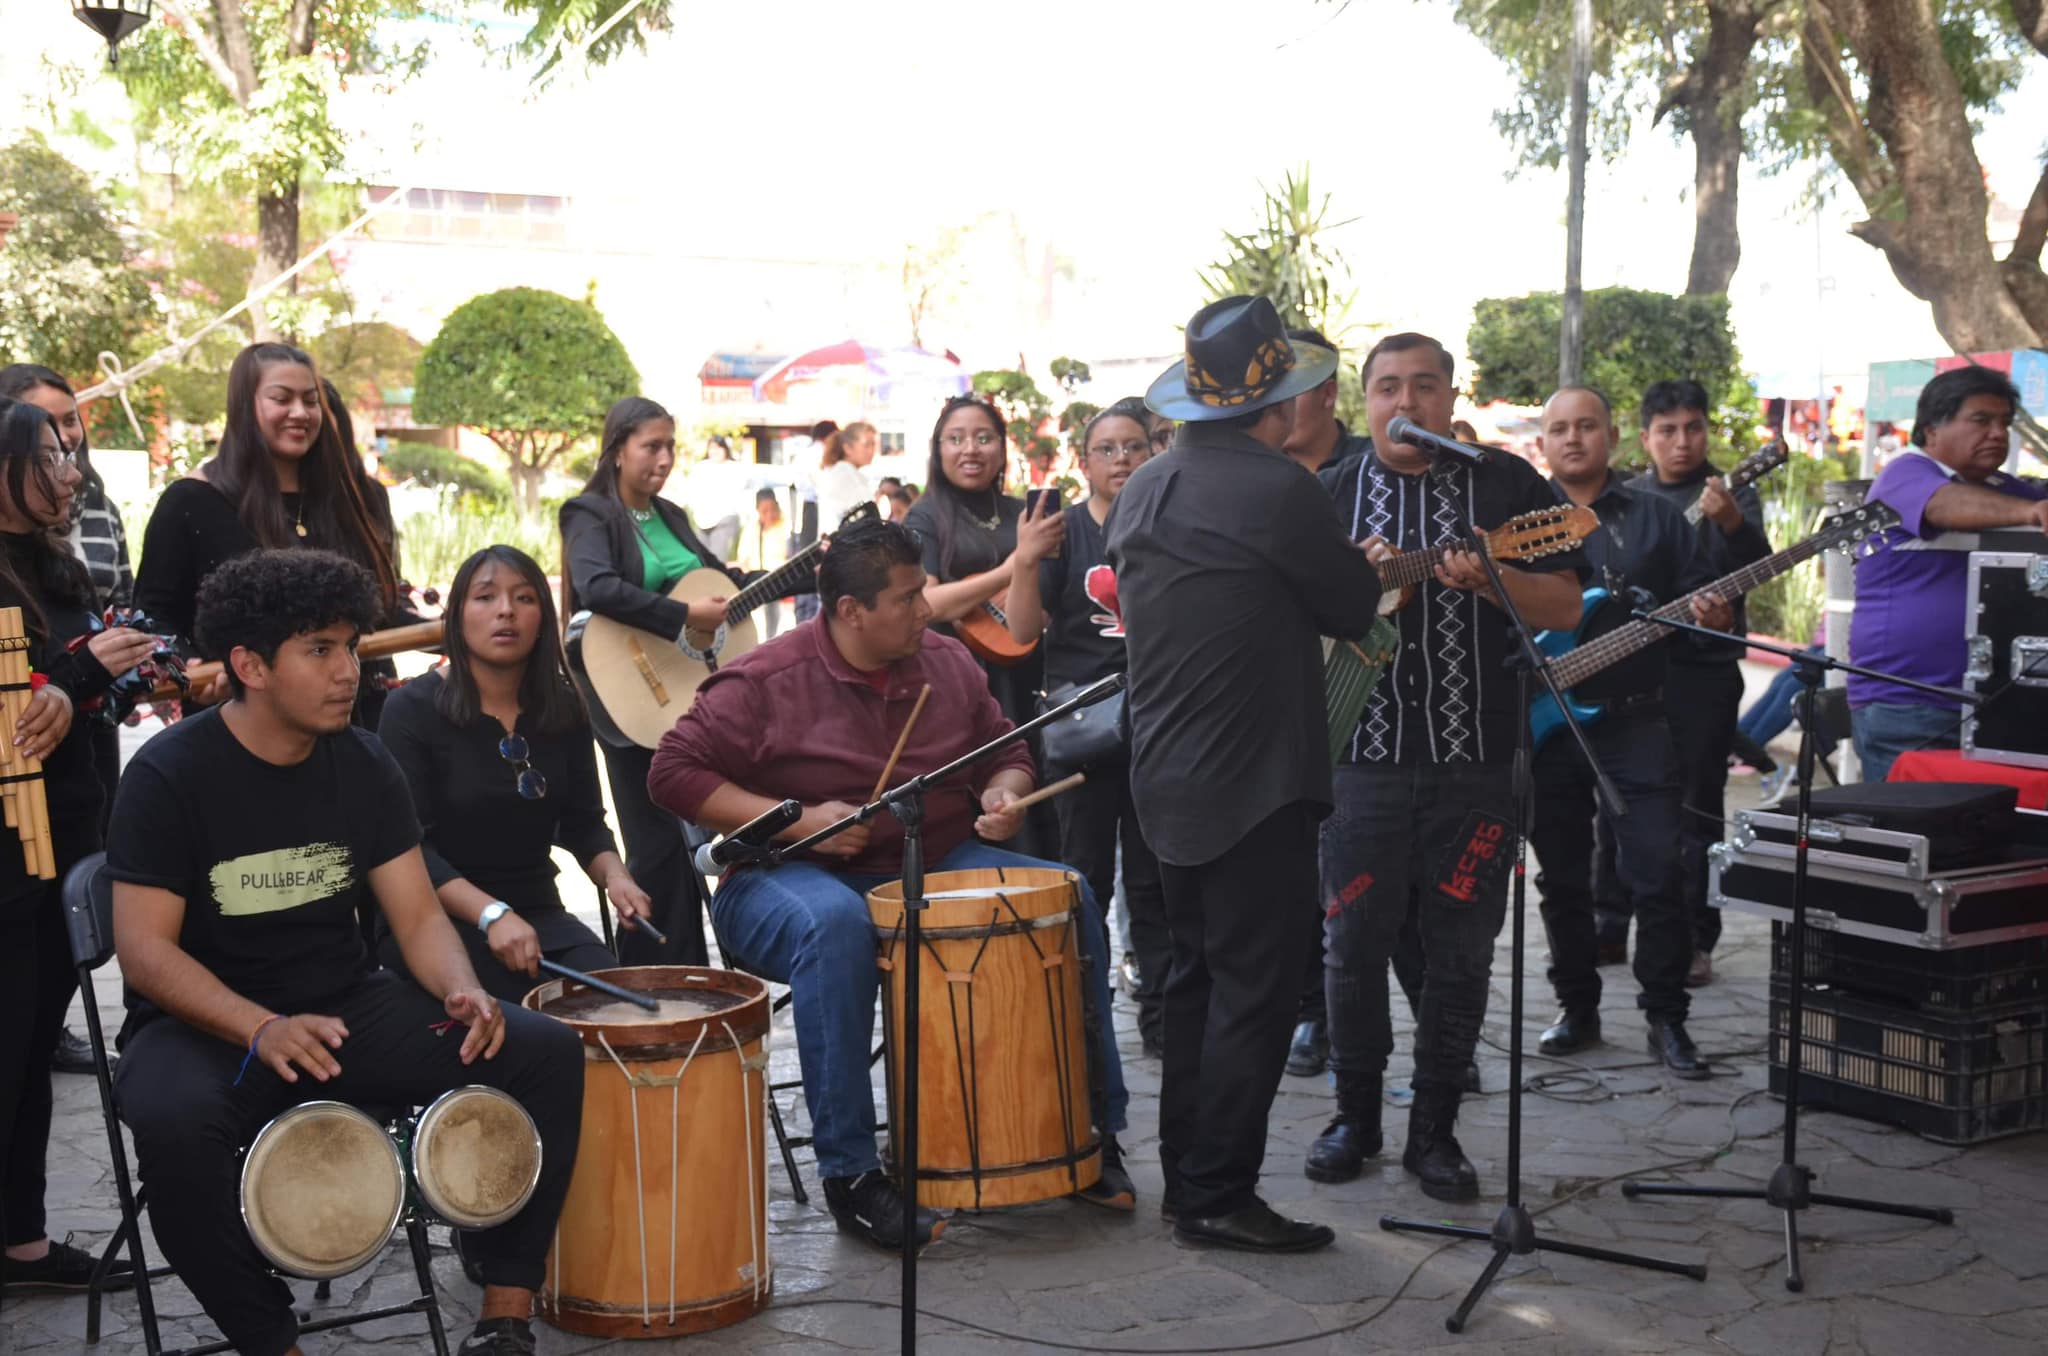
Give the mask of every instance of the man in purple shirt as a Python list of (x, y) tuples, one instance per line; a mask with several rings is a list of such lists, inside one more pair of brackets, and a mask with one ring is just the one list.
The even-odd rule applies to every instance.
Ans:
[[(2048, 488), (2003, 474), (2019, 394), (2004, 373), (1973, 365), (1944, 373), (1930, 381), (1920, 394), (1911, 444), (1883, 468), (1868, 496), (1898, 511), (1903, 523), (1885, 533), (1882, 548), (1858, 564), (1850, 649), (1853, 662), (1908, 679), (1950, 687), (1960, 686), (1965, 669), (1968, 553), (1927, 547), (1927, 541), (1945, 532), (1970, 532), (2013, 527), (2048, 529)], [(1956, 747), (1961, 719), (1956, 704), (1901, 685), (1851, 674), (1848, 681), (1854, 741), (1866, 782), (1883, 781), (1899, 753), (1922, 747)]]

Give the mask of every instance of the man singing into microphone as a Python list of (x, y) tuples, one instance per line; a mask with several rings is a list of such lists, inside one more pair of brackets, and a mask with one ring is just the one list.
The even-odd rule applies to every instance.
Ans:
[[(729, 833), (790, 798), (805, 805), (803, 816), (776, 839), (793, 843), (842, 818), (866, 801), (927, 684), (930, 691), (888, 780), (892, 786), (945, 765), (1010, 730), (970, 652), (957, 640), (930, 632), (921, 543), (901, 524), (872, 521), (839, 532), (818, 568), (819, 615), (713, 673), (654, 756), (648, 784), (654, 801), (685, 820)], [(879, 986), (876, 935), (865, 899), (868, 890), (902, 875), (901, 825), (886, 814), (820, 843), (807, 858), (774, 867), (744, 866), (729, 873), (712, 897), (712, 921), (722, 944), (752, 970), (791, 987), (802, 1077), (827, 1204), (842, 1229), (893, 1251), (911, 1227), (920, 1246), (939, 1236), (944, 1223), (926, 1208), (907, 1221), (906, 1201), (881, 1170), (876, 1144), (869, 1043)], [(922, 840), (931, 872), (1007, 866), (1060, 867), (986, 845), (1013, 837), (1024, 816), (1008, 807), (1034, 788), (1032, 759), (1021, 742), (927, 794)], [(1102, 1180), (1080, 1194), (1091, 1203), (1127, 1212), (1136, 1205), (1115, 1135), (1125, 1128), (1126, 1091), (1110, 1021), (1106, 929), (1083, 879), (1084, 996), (1090, 1007), (1091, 1113), (1102, 1138)]]
[[(1510, 836), (1511, 768), (1518, 720), (1517, 684), (1505, 666), (1512, 651), (1507, 622), (1477, 557), (1447, 550), (1434, 577), (1396, 614), (1401, 640), (1335, 773), (1336, 808), (1321, 837), (1331, 1058), (1338, 1094), (1337, 1116), (1312, 1146), (1304, 1171), (1314, 1181), (1350, 1181), (1381, 1148), (1381, 1083), (1392, 1040), (1386, 972), (1405, 922), (1413, 916), (1426, 962), (1416, 1012), (1414, 1089), (1403, 1161), (1427, 1195), (1452, 1202), (1477, 1198), (1477, 1174), (1452, 1134), (1465, 1076), (1485, 1013), (1494, 940), (1505, 917), (1506, 853), (1478, 854), (1494, 866), (1470, 878), (1454, 869), (1472, 844), (1502, 843)], [(1321, 473), (1344, 524), (1372, 559), (1432, 546), (1556, 502), (1529, 464), (1495, 449), (1480, 449), (1477, 465), (1388, 438), (1389, 422), (1403, 416), (1428, 433), (1448, 438), (1454, 401), (1453, 358), (1433, 337), (1404, 332), (1380, 340), (1361, 369), (1372, 439), (1368, 450)], [(1584, 559), (1574, 550), (1500, 570), (1525, 620), (1533, 627), (1571, 627), (1579, 617)]]

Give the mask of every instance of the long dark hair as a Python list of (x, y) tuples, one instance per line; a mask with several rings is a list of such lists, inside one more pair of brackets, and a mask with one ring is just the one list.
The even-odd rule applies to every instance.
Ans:
[[(35, 527), (25, 534), (31, 545), (32, 579), (17, 574), (7, 552), (0, 550), (0, 586), (21, 598), (27, 630), (45, 640), (49, 632), (44, 607), (46, 600), (91, 608), (93, 600), (91, 581), (81, 562), (72, 555), (59, 527)], [(31, 403), (0, 397), (0, 480), (10, 504), (27, 517), (27, 495), (31, 479), (44, 497), (54, 503), (58, 489), (42, 455), (41, 436), (45, 427), (55, 434), (57, 421), (48, 412)]]
[(513, 569), (539, 596), (543, 621), (534, 648), (527, 660), (518, 693), (521, 712), (531, 717), (537, 730), (551, 734), (572, 730), (587, 719), (567, 667), (554, 603), (544, 572), (534, 559), (512, 546), (500, 544), (484, 548), (463, 561), (453, 580), (443, 621), (443, 647), (448, 669), (435, 705), (442, 716), (459, 727), (477, 720), (482, 708), (463, 632), (463, 617), (475, 576), (489, 563)]
[(1008, 452), (1007, 423), (999, 409), (985, 397), (973, 392), (949, 397), (941, 409), (930, 434), (926, 497), (933, 500), (933, 518), (940, 546), (940, 572), (943, 580), (951, 580), (954, 574), (956, 543), (960, 520), (973, 512), (967, 496), (946, 477), (941, 450), (941, 433), (950, 416), (965, 408), (980, 409), (992, 424), (997, 436), (998, 473), (988, 492), (993, 506), (999, 515)]
[[(262, 548), (299, 546), (292, 517), (286, 513), (272, 457), (256, 423), (255, 402), (264, 369), (273, 364), (292, 363), (319, 377), (311, 355), (300, 349), (283, 343), (255, 343), (241, 350), (229, 372), (225, 429), (214, 457), (205, 464), (206, 480), (237, 506), (238, 516)], [(339, 553), (370, 570), (388, 613), (397, 601), (397, 574), (387, 533), (379, 524), (362, 491), (360, 465), (350, 466), (354, 451), (343, 444), (336, 416), (323, 390), (320, 428), (300, 467), (300, 503), (307, 544)]]
[[(23, 400), (39, 385), (53, 388), (76, 400), (76, 394), (68, 379), (54, 370), (37, 364), (18, 363), (0, 367), (0, 397)], [(80, 417), (80, 441), (73, 453), (74, 464), (81, 474), (82, 482), (77, 498), (80, 507), (89, 502), (105, 502), (104, 480), (90, 462), (89, 432), (81, 410)]]
[(371, 518), (392, 556), (394, 572), (399, 568), (397, 537), (388, 490), (364, 468), (355, 435), (352, 417), (339, 390), (331, 379), (321, 375), (318, 380), (328, 414), (332, 417), (338, 441), (346, 453), (345, 463), (354, 474), (356, 485)]

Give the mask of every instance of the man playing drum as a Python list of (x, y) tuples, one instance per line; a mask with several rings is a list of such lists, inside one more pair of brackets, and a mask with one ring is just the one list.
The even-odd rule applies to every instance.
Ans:
[[(685, 819), (722, 831), (734, 830), (789, 797), (804, 803), (804, 816), (780, 838), (795, 841), (847, 815), (868, 798), (926, 687), (930, 689), (904, 743), (889, 784), (934, 770), (1011, 729), (991, 695), (982, 671), (961, 642), (928, 631), (921, 548), (915, 534), (898, 524), (869, 521), (838, 533), (817, 572), (821, 615), (714, 672), (656, 752), (648, 784), (656, 802)], [(876, 1145), (869, 1044), (878, 992), (877, 937), (864, 894), (901, 874), (901, 826), (885, 815), (818, 844), (814, 860), (732, 870), (714, 894), (711, 913), (717, 934), (749, 968), (791, 986), (802, 1076), (827, 1203), (841, 1228), (885, 1248), (900, 1248), (906, 1223), (904, 1198), (881, 1170)], [(929, 871), (1002, 867), (1057, 867), (986, 845), (1015, 835), (1024, 816), (1007, 808), (1034, 788), (1032, 759), (1021, 743), (928, 795), (923, 837)], [(1085, 882), (1081, 882), (1085, 993), (1098, 1016), (1090, 1031), (1092, 1120), (1102, 1135), (1102, 1181), (1080, 1193), (1093, 1203), (1130, 1211), (1136, 1199), (1113, 1136), (1124, 1128), (1127, 1097), (1108, 1015), (1107, 937)], [(918, 1209), (914, 1228), (921, 1246), (944, 1227), (931, 1210)]]
[[(363, 569), (328, 552), (253, 552), (219, 567), (198, 593), (197, 631), (211, 651), (226, 656), (232, 699), (166, 730), (137, 755), (122, 779), (109, 836), (117, 949), (124, 977), (137, 999), (123, 1034), (116, 1095), (133, 1134), (156, 1237), (167, 1259), (235, 1349), (250, 1356), (299, 1352), (291, 1293), (266, 1267), (237, 1212), (238, 1153), (265, 1123), (296, 1103), (317, 1099), (411, 1108), (464, 1083), (496, 1087), (526, 1106), (544, 1150), (536, 1190), (520, 1214), (467, 1240), (486, 1285), (477, 1329), (460, 1347), (465, 1356), (531, 1356), (530, 1308), (577, 1153), (583, 1056), (575, 1031), (536, 1013), (502, 1007), (484, 991), (429, 879), (419, 847), (420, 832), (403, 774), (373, 737), (349, 724), (358, 678), (356, 640), (378, 611), (374, 584)], [(358, 918), (373, 901), (382, 911), (416, 983), (376, 970)]]

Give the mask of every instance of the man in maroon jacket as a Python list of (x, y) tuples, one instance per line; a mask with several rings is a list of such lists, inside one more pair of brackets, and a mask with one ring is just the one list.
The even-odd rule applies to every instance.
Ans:
[[(870, 521), (838, 533), (817, 572), (821, 615), (713, 673), (655, 754), (648, 784), (653, 800), (680, 817), (723, 832), (737, 828), (788, 798), (804, 804), (804, 816), (780, 838), (797, 841), (849, 814), (869, 796), (924, 686), (931, 690), (891, 777), (892, 785), (936, 769), (1010, 730), (972, 656), (957, 640), (929, 632), (921, 548), (915, 534), (898, 524)], [(802, 1076), (827, 1203), (842, 1228), (890, 1249), (901, 1247), (907, 1211), (876, 1154), (869, 1043), (878, 991), (877, 940), (865, 900), (866, 891), (901, 875), (902, 831), (893, 818), (882, 816), (818, 844), (807, 861), (732, 870), (714, 893), (711, 916), (719, 937), (754, 970), (791, 986)], [(1021, 743), (927, 795), (923, 838), (931, 871), (1056, 865), (987, 846), (1015, 835), (1024, 815), (1008, 808), (1035, 785), (1031, 755)], [(1108, 1013), (1107, 936), (1083, 880), (1083, 947), (1091, 1024), (1091, 1112), (1102, 1137), (1102, 1181), (1081, 1194), (1092, 1203), (1130, 1211), (1136, 1200), (1114, 1136), (1125, 1127), (1126, 1094)], [(921, 1245), (937, 1236), (944, 1224), (920, 1208), (913, 1226)]]

